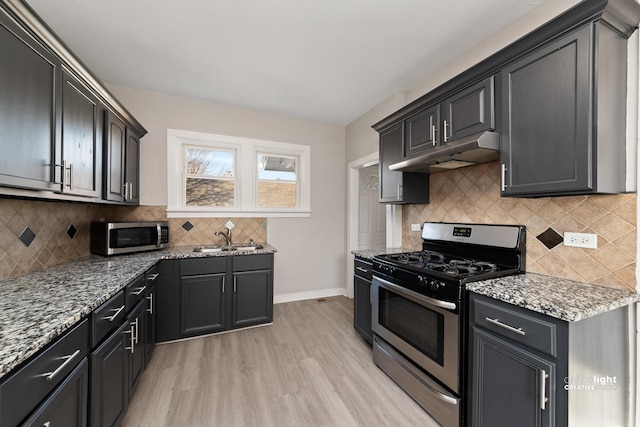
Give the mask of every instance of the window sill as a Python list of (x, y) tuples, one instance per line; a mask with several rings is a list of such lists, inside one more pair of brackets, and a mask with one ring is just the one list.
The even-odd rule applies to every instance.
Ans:
[(267, 218), (271, 217), (275, 218), (279, 217), (300, 218), (311, 217), (311, 211), (301, 210), (241, 210), (235, 210), (231, 209), (227, 210), (217, 209), (214, 210), (206, 208), (167, 208), (167, 218), (203, 218), (252, 217), (263, 217)]

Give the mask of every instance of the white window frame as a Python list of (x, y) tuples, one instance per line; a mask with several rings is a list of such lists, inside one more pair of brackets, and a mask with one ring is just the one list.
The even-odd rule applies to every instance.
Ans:
[[(193, 217), (253, 217), (257, 216), (270, 217), (309, 217), (311, 213), (310, 200), (310, 146), (306, 145), (223, 135), (172, 129), (167, 129), (167, 214), (168, 218)], [(185, 202), (184, 155), (186, 146), (197, 146), (205, 148), (235, 149), (236, 187), (235, 207), (187, 206)], [(296, 157), (300, 160), (297, 169), (297, 208), (257, 208), (257, 156), (259, 152)]]

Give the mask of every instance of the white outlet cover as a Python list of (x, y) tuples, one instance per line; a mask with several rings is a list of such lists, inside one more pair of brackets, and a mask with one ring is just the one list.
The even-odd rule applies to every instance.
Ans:
[(421, 229), (421, 224), (411, 224), (411, 231), (420, 231)]
[(565, 232), (563, 238), (563, 242), (564, 246), (578, 247), (585, 248), (593, 249), (597, 249), (597, 234), (587, 233), (581, 233)]

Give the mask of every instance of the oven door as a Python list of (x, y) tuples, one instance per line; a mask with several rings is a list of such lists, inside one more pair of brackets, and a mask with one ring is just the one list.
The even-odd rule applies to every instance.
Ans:
[(385, 340), (412, 361), (459, 396), (459, 339), (460, 333), (458, 304), (434, 299), (410, 290), (374, 275), (372, 282), (372, 331)]

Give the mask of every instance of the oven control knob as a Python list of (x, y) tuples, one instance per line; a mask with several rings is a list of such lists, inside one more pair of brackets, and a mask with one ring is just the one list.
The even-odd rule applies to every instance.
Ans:
[(427, 286), (428, 284), (428, 278), (423, 276), (418, 276), (419, 284), (421, 286)]
[(429, 288), (434, 291), (436, 291), (440, 286), (440, 282), (436, 280), (431, 280), (429, 283)]

